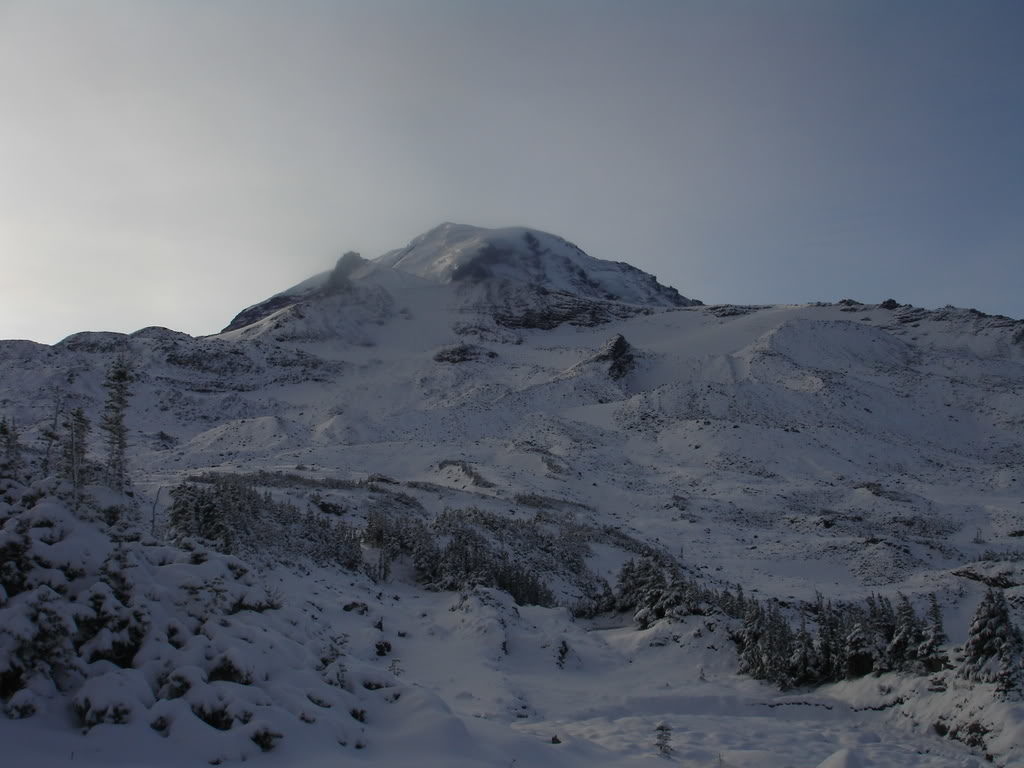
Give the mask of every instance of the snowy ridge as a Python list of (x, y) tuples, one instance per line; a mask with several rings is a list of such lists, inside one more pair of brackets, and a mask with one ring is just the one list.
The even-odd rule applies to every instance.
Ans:
[[(891, 302), (745, 307), (696, 305), (628, 265), (592, 259), (558, 237), (520, 228), (493, 230), (446, 224), (373, 262), (346, 256), (339, 266), (242, 312), (224, 333), (202, 339), (156, 327), (129, 334), (79, 333), (53, 346), (0, 340), (0, 417), (18, 426), (24, 469), (0, 488), (0, 550), (26, 581), (2, 569), (0, 657), (32, 634), (31, 607), (47, 599), (74, 628), (64, 652), (71, 675), (3, 676), (0, 687), (8, 716), (31, 702), (34, 716), (0, 722), (0, 735), (26, 765), (121, 765), (174, 765), (211, 760), (313, 765), (362, 760), (385, 765), (660, 765), (654, 727), (663, 720), (673, 728), (673, 756), (682, 766), (967, 766), (989, 754), (997, 765), (1020, 765), (1021, 709), (988, 684), (957, 677), (971, 615), (990, 586), (1004, 596), (1014, 622), (1024, 624), (1024, 322), (958, 309), (923, 310)], [(906, 594), (920, 614), (934, 591), (945, 614), (947, 667), (926, 676), (892, 672), (784, 693), (737, 673), (737, 619), (720, 595), (738, 585), (760, 601), (774, 600), (793, 625), (815, 624), (815, 593), (838, 604)], [(123, 503), (97, 485), (77, 512), (67, 482), (38, 476), (53, 423), (78, 407), (94, 417), (102, 408), (104, 371), (121, 355), (135, 370), (127, 419), (134, 498), (116, 521), (108, 510)], [(223, 527), (183, 529), (170, 490), (231, 488), (235, 481), (260, 514)], [(675, 584), (661, 607), (632, 605), (622, 594), (622, 567), (631, 559)], [(101, 658), (136, 610), (145, 620), (131, 661)], [(337, 534), (342, 559), (310, 548), (326, 525)], [(117, 626), (98, 627), (92, 596), (102, 593)], [(222, 731), (195, 712), (217, 702), (227, 707)], [(224, 680), (223, 656), (245, 651), (230, 662), (253, 679)], [(322, 678), (333, 661), (348, 670), (341, 686)], [(99, 463), (105, 448), (94, 432), (86, 456)], [(329, 638), (340, 639), (330, 663), (316, 656)], [(188, 639), (177, 649), (167, 630), (174, 623)], [(180, 694), (168, 681), (177, 671), (191, 686)]]

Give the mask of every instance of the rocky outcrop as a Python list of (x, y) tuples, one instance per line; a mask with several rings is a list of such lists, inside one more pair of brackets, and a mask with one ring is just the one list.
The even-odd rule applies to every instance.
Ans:
[(621, 334), (617, 334), (607, 342), (599, 353), (591, 359), (595, 362), (608, 362), (608, 375), (614, 380), (619, 380), (629, 373), (634, 368), (635, 362), (634, 352), (632, 347)]

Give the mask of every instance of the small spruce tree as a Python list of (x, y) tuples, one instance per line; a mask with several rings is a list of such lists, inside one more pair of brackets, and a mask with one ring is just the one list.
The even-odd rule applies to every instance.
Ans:
[(671, 756), (674, 750), (671, 744), (672, 730), (670, 726), (664, 722), (659, 722), (655, 729), (656, 734), (655, 743), (660, 755), (667, 758)]

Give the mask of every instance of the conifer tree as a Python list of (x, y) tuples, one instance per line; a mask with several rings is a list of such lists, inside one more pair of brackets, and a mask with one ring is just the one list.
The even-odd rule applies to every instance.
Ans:
[(739, 670), (740, 674), (747, 674), (756, 679), (764, 679), (766, 669), (761, 653), (760, 641), (764, 634), (766, 627), (765, 611), (757, 600), (750, 600), (747, 604), (746, 612), (743, 618), (743, 625), (738, 638), (741, 649)]
[(771, 603), (765, 617), (766, 623), (765, 633), (761, 641), (761, 653), (765, 669), (765, 679), (774, 683), (784, 690), (793, 687), (794, 682), (789, 670), (794, 647), (794, 636), (789, 624), (777, 604)]
[(63, 443), (61, 448), (62, 470), (62, 475), (72, 483), (76, 498), (76, 504), (82, 487), (87, 480), (86, 447), (88, 435), (91, 430), (91, 423), (83, 409), (79, 407), (72, 411), (64, 425)]
[[(619, 588), (621, 602), (635, 608), (634, 620), (641, 628), (645, 628), (656, 620), (664, 617), (664, 606), (662, 599), (667, 589), (667, 583), (661, 567), (653, 558), (645, 558), (633, 565), (632, 561), (623, 566)], [(631, 570), (627, 572), (627, 566), (632, 566)]]
[(341, 521), (330, 523), (330, 538), (332, 545), (332, 557), (344, 568), (353, 570), (362, 565), (362, 551), (357, 533), (354, 528)]
[(616, 610), (625, 611), (635, 608), (636, 604), (635, 588), (637, 567), (634, 560), (630, 559), (624, 563), (620, 569), (615, 590), (615, 600)]
[(654, 617), (667, 617), (680, 618), (691, 615), (697, 615), (703, 613), (700, 591), (696, 584), (684, 578), (680, 572), (673, 572), (667, 585), (652, 608)]
[(886, 650), (895, 633), (896, 622), (895, 615), (891, 602), (884, 595), (872, 594), (867, 597), (865, 601), (867, 609), (866, 620), (863, 624), (867, 646), (866, 651), (872, 657), (872, 671), (878, 674), (889, 670), (886, 665)]
[(735, 617), (735, 607), (734, 598), (728, 585), (715, 596), (715, 602), (722, 612), (731, 617)]
[(871, 672), (874, 666), (875, 655), (871, 629), (866, 620), (860, 620), (853, 623), (845, 638), (844, 659), (844, 678), (849, 679), (861, 678)]
[(919, 647), (923, 639), (923, 628), (908, 598), (900, 592), (895, 613), (895, 626), (892, 638), (888, 644), (882, 657), (876, 661), (876, 671), (890, 671), (913, 667), (917, 661)]
[(926, 620), (922, 632), (922, 638), (919, 644), (916, 655), (926, 671), (931, 673), (939, 671), (944, 665), (946, 658), (940, 648), (948, 639), (944, 629), (942, 613), (936, 594), (932, 592), (929, 597), (929, 605)]
[(42, 428), (41, 435), (46, 444), (41, 467), (43, 476), (47, 476), (53, 468), (53, 447), (59, 444), (60, 436), (59, 428), (63, 405), (63, 399), (60, 391), (55, 386), (52, 391), (52, 403), (53, 407), (51, 420), (49, 426)]
[(99, 426), (105, 434), (106, 453), (105, 470), (105, 481), (114, 490), (124, 494), (127, 481), (127, 429), (124, 422), (131, 392), (132, 372), (128, 359), (120, 355), (111, 365), (107, 372), (104, 384), (107, 394)]
[(0, 421), (0, 470), (12, 477), (16, 477), (21, 469), (21, 450), (18, 432), (14, 421), (8, 422), (6, 418)]
[(202, 491), (196, 486), (191, 484), (182, 484), (173, 488), (170, 493), (172, 502), (168, 514), (168, 522), (173, 536), (177, 538), (185, 538), (197, 535), (197, 529), (195, 511)]
[(674, 750), (671, 744), (671, 735), (672, 731), (671, 726), (664, 722), (659, 722), (655, 729), (656, 735), (655, 743), (660, 755), (664, 757), (670, 757)]
[(794, 685), (806, 685), (815, 683), (821, 677), (820, 661), (811, 636), (806, 625), (806, 618), (802, 613), (800, 627), (793, 640), (793, 646), (789, 661), (789, 668), (788, 673)]
[(980, 682), (997, 683), (997, 690), (1004, 695), (1019, 694), (1022, 688), (1022, 656), (1024, 645), (1020, 630), (1011, 622), (1005, 597), (1002, 590), (989, 587), (974, 615), (964, 650), (964, 659), (957, 673), (959, 677)]
[(818, 628), (817, 639), (817, 648), (819, 660), (819, 681), (833, 681), (841, 678), (840, 666), (841, 648), (841, 631), (837, 614), (830, 601), (826, 602), (822, 594), (816, 593), (816, 605), (814, 611), (817, 617)]

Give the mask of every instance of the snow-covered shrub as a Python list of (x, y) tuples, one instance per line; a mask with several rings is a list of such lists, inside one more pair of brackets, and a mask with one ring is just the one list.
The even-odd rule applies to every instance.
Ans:
[[(73, 696), (72, 703), (74, 710), (83, 726), (90, 727), (103, 723), (122, 724), (130, 722), (136, 713), (151, 706), (156, 699), (142, 674), (137, 670), (112, 669), (105, 673), (89, 678)], [(93, 670), (94, 674), (99, 670)]]
[(0, 695), (6, 700), (37, 677), (50, 681), (58, 688), (70, 687), (80, 674), (80, 661), (71, 642), (76, 630), (75, 607), (49, 586), (42, 585), (21, 593), (0, 609)]
[[(341, 688), (348, 688), (347, 669), (343, 661), (344, 648), (348, 638), (341, 636), (329, 636), (325, 640), (320, 650), (319, 661), (317, 668), (323, 681), (329, 685)], [(310, 697), (311, 702), (318, 703), (315, 697)]]
[(131, 609), (116, 595), (113, 587), (106, 581), (98, 581), (78, 595), (78, 602), (85, 604), (77, 615), (76, 644), (78, 651), (87, 662), (94, 662), (103, 659), (108, 660), (123, 668), (130, 666), (141, 644), (147, 628), (145, 613), (142, 609)]
[(4, 712), (10, 719), (22, 719), (33, 716), (39, 710), (41, 703), (39, 696), (33, 691), (27, 688), (22, 688), (12, 695), (6, 702), (4, 708)]
[(250, 685), (253, 681), (253, 669), (246, 659), (233, 648), (229, 648), (217, 657), (208, 673), (207, 679), (211, 682), (218, 681), (226, 681), (242, 685)]
[[(92, 500), (83, 493), (75, 513), (50, 489), (5, 485), (7, 500), (0, 502), (0, 547), (7, 556), (2, 563), (3, 599), (0, 603), (0, 710), (7, 718), (25, 718), (57, 705), (74, 713), (84, 728), (142, 723), (163, 736), (221, 747), (211, 758), (246, 757), (271, 748), (290, 733), (317, 723), (315, 708), (360, 708), (360, 698), (347, 689), (346, 637), (328, 620), (316, 624), (302, 621), (303, 609), (285, 607), (281, 592), (256, 578), (257, 570), (237, 558), (204, 548), (193, 537), (188, 550), (141, 540), (128, 530), (115, 530), (103, 523)], [(349, 738), (343, 727), (324, 725), (337, 731), (339, 743)], [(261, 513), (282, 507), (266, 504)], [(323, 646), (320, 655), (308, 649)]]
[(274, 731), (268, 723), (252, 723), (252, 732), (249, 738), (264, 752), (271, 751), (275, 746), (279, 740), (283, 738), (283, 734)]
[(16, 530), (13, 524), (0, 531), (0, 606), (26, 588), (27, 575), (32, 566), (27, 557), (31, 543), (25, 533)]

